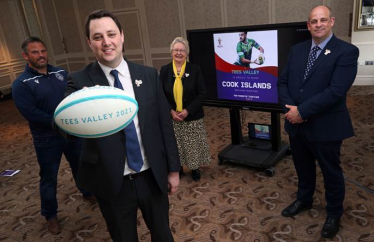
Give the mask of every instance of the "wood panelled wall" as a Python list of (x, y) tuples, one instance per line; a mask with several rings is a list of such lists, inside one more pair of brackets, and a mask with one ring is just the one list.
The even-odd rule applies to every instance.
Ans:
[[(115, 13), (119, 18), (124, 29), (125, 41), (125, 56), (130, 60), (143, 64), (159, 68), (170, 61), (169, 45), (176, 36), (186, 36), (186, 30), (235, 26), (257, 25), (261, 24), (306, 21), (310, 9), (317, 5), (324, 4), (330, 6), (336, 19), (334, 33), (341, 38), (349, 42), (350, 16), (353, 10), (353, 0), (0, 0), (0, 6), (3, 11), (0, 17), (0, 89), (8, 88), (16, 77), (23, 69), (25, 62), (22, 58), (20, 44), (30, 34), (37, 35), (43, 38), (49, 50), (50, 63), (64, 68), (70, 71), (79, 70), (95, 59), (86, 42), (84, 24), (86, 16), (95, 9), (107, 9)], [(32, 9), (35, 4), (36, 9)]]

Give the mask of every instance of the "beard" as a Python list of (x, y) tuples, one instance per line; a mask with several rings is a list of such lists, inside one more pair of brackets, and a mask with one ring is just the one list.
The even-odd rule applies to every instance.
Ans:
[[(48, 59), (46, 58), (40, 57), (42, 58), (40, 58), (35, 61), (34, 61), (30, 59), (29, 60), (30, 66), (35, 67), (33, 68), (40, 69), (46, 67), (48, 63)], [(45, 62), (43, 63), (39, 63), (40, 60), (45, 60)]]

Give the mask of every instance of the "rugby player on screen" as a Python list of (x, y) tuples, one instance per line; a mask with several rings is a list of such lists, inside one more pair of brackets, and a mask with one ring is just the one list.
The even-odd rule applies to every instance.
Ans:
[[(238, 55), (238, 58), (234, 65), (238, 65), (248, 67), (250, 67), (250, 63), (254, 63), (259, 65), (263, 63), (264, 62), (264, 58), (263, 53), (264, 55), (264, 50), (255, 40), (247, 38), (247, 34), (244, 32), (239, 32), (239, 35), (240, 41), (238, 42), (236, 50)], [(253, 47), (254, 47), (259, 50), (261, 54), (262, 54), (260, 59), (262, 59), (260, 62), (257, 58), (253, 61), (251, 60)]]

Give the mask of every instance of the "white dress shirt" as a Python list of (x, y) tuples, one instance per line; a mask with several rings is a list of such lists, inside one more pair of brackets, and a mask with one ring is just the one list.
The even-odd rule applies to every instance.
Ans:
[[(99, 62), (98, 62), (104, 73), (108, 81), (110, 86), (114, 86), (114, 76), (110, 74), (110, 71), (114, 69), (118, 71), (118, 75), (121, 83), (125, 92), (131, 97), (135, 99), (135, 95), (134, 91), (131, 76), (128, 67), (127, 63), (123, 58), (122, 61), (116, 68), (111, 68), (104, 65)], [(143, 165), (140, 171), (141, 172), (148, 169), (149, 165), (146, 158), (143, 144), (140, 131), (138, 115), (136, 115), (134, 119), (133, 119), (136, 130), (143, 159), (144, 164)], [(126, 158), (125, 165), (124, 175), (133, 174), (131, 173), (136, 173), (135, 171), (128, 167), (128, 163)]]

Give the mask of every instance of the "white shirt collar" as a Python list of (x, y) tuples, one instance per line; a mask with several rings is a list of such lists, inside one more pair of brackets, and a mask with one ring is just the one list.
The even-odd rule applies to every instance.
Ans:
[(98, 62), (100, 66), (104, 72), (106, 74), (110, 75), (110, 71), (114, 69), (115, 69), (123, 76), (129, 75), (129, 72), (127, 62), (123, 59), (122, 59), (120, 64), (117, 67), (113, 68), (106, 66), (103, 64), (99, 62)]
[(131, 80), (131, 77), (128, 66), (127, 62), (122, 58), (122, 60), (120, 64), (115, 68), (113, 68), (106, 66), (99, 62), (98, 63), (102, 69), (105, 75), (109, 81), (111, 85), (112, 87), (114, 83), (114, 78), (110, 73), (110, 71), (114, 70), (114, 69), (118, 71), (121, 76), (130, 78)]

